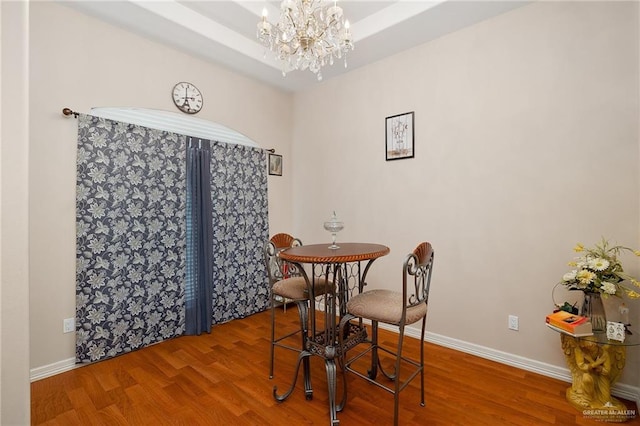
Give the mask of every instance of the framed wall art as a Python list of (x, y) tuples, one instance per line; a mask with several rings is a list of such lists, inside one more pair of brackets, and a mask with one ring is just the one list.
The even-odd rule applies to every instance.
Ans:
[(282, 155), (274, 154), (270, 153), (269, 156), (269, 160), (268, 165), (269, 175), (282, 176)]
[(414, 157), (414, 111), (387, 117), (385, 122), (386, 140), (386, 159), (387, 161)]

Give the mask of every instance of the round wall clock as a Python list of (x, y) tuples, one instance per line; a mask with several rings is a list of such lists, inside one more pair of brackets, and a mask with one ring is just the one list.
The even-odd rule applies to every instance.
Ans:
[(179, 82), (174, 87), (172, 91), (172, 95), (174, 103), (179, 110), (188, 114), (194, 114), (200, 111), (203, 105), (203, 98), (201, 92), (193, 84), (186, 82)]

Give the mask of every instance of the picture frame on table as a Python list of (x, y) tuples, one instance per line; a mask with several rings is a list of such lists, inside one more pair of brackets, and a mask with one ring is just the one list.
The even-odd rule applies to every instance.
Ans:
[(414, 119), (414, 111), (409, 112), (386, 117), (385, 124), (385, 129), (386, 135), (385, 139), (386, 161), (396, 160), (401, 159), (414, 158), (414, 138), (415, 134)]
[(270, 153), (269, 155), (268, 168), (269, 175), (282, 176), (282, 155)]

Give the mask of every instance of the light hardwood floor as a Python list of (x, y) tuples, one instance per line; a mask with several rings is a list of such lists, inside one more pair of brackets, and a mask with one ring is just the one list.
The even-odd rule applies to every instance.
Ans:
[[(329, 425), (325, 368), (321, 359), (313, 358), (311, 364), (314, 394), (312, 400), (305, 399), (300, 379), (292, 396), (280, 404), (272, 398), (273, 385), (283, 390), (292, 378), (295, 353), (281, 349), (276, 354), (275, 379), (268, 380), (269, 332), (269, 311), (214, 327), (211, 334), (181, 337), (105, 361), (86, 366), (31, 383), (31, 419), (35, 425)], [(431, 344), (426, 344), (426, 407), (420, 407), (419, 378), (400, 394), (400, 425), (602, 425), (569, 406), (564, 397), (567, 383)], [(393, 419), (393, 395), (348, 374), (349, 398), (344, 411), (338, 414), (341, 425), (389, 425)], [(297, 327), (296, 308), (289, 308), (279, 320), (280, 330)], [(407, 353), (417, 354), (418, 341), (407, 338)], [(381, 340), (392, 341), (396, 334), (381, 330)], [(638, 411), (634, 403), (626, 401), (629, 409)], [(629, 424), (640, 424), (637, 416)]]

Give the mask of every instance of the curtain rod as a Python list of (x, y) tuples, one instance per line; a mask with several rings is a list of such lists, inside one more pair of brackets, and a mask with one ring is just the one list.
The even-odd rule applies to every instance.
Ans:
[[(78, 117), (80, 113), (77, 112), (67, 107), (66, 107), (62, 109), (62, 111), (63, 115), (68, 116), (66, 117), (73, 115), (74, 117), (75, 118), (79, 118)], [(275, 149), (271, 148), (272, 149), (263, 149), (266, 151), (271, 153), (275, 153)]]

